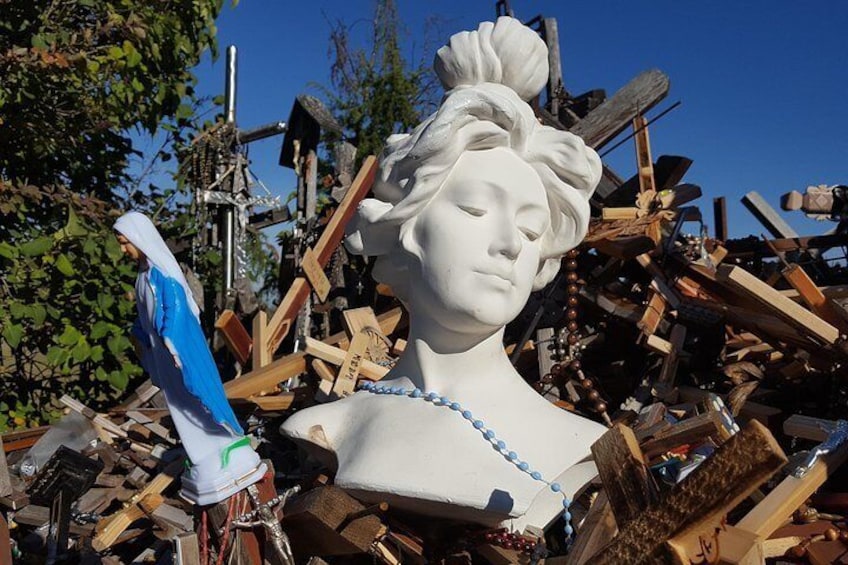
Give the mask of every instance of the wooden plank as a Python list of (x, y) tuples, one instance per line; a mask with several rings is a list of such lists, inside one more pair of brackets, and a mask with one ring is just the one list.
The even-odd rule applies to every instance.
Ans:
[(0, 514), (0, 565), (13, 565), (10, 534), (8, 524), (2, 514)]
[(646, 118), (642, 115), (637, 115), (632, 121), (635, 145), (637, 166), (637, 170), (640, 192), (652, 191), (656, 192), (653, 169), (653, 163), (651, 155), (649, 135)]
[(690, 528), (686, 534), (676, 536), (668, 542), (668, 546), (673, 556), (674, 562), (683, 565), (689, 565), (693, 563), (719, 563), (723, 565), (762, 565), (765, 561), (763, 550), (762, 538), (744, 530), (726, 524), (722, 518), (717, 524), (706, 524), (701, 528)]
[(261, 345), (267, 341), (267, 313), (260, 308), (254, 316), (252, 323), (252, 343), (260, 345), (252, 348), (252, 365), (253, 371), (267, 365), (272, 361), (272, 357), (267, 348)]
[(331, 287), (330, 281), (327, 277), (312, 248), (307, 248), (303, 255), (301, 265), (304, 273), (318, 299), (321, 303), (325, 302), (330, 291)]
[(117, 425), (106, 417), (96, 412), (75, 399), (67, 395), (63, 395), (60, 399), (60, 402), (69, 408), (81, 414), (109, 433), (122, 438), (127, 438), (127, 432), (122, 429)]
[(677, 309), (680, 305), (681, 300), (678, 293), (670, 286), (662, 270), (656, 265), (648, 254), (642, 254), (636, 257), (637, 261), (651, 276), (656, 289), (663, 297), (673, 309)]
[(628, 427), (617, 423), (603, 435), (590, 447), (614, 515), (619, 528), (636, 517), (656, 501), (656, 488), (653, 484), (637, 440), (632, 430)]
[[(346, 351), (317, 340), (313, 338), (307, 338), (305, 352), (310, 355), (316, 357), (336, 366), (341, 366), (344, 362), (346, 358)], [(362, 359), (359, 365), (359, 373), (366, 378), (373, 380), (381, 380), (388, 372), (388, 368), (376, 364), (366, 359)]]
[(683, 533), (689, 528), (700, 526), (705, 518), (730, 510), (747, 497), (750, 491), (767, 479), (788, 461), (772, 435), (759, 422), (751, 422), (741, 431), (732, 437), (682, 481), (673, 487), (658, 504), (647, 510), (621, 528), (618, 536), (589, 562), (600, 565), (653, 563), (662, 560), (669, 561), (672, 555), (664, 543), (676, 534)]
[(667, 303), (661, 294), (653, 290), (649, 290), (649, 297), (647, 301), (644, 313), (642, 317), (636, 325), (641, 331), (642, 335), (646, 337), (651, 336), (655, 333), (666, 312)]
[[(326, 264), (341, 241), (346, 225), (355, 212), (358, 205), (371, 188), (377, 171), (377, 159), (373, 156), (369, 156), (365, 160), (358, 174), (325, 228), (314, 248), (318, 262), (322, 267)], [(267, 346), (270, 353), (273, 354), (287, 334), (293, 321), (309, 293), (309, 288), (305, 278), (299, 276), (281, 302), (268, 324), (269, 333)]]
[(767, 203), (760, 194), (755, 191), (751, 191), (744, 195), (741, 201), (745, 206), (763, 225), (771, 234), (774, 238), (796, 238), (800, 236), (781, 216), (776, 210)]
[(387, 530), (378, 516), (371, 514), (349, 519), (365, 510), (364, 506), (340, 489), (329, 485), (311, 490), (289, 501), (286, 505), (286, 511), (281, 523), (284, 531), (289, 535), (295, 557), (299, 559), (312, 555), (325, 556), (367, 553), (373, 542)]
[(611, 207), (604, 207), (602, 210), (602, 219), (605, 221), (612, 221), (619, 220), (636, 219), (639, 209), (635, 207), (619, 207), (615, 208)]
[(371, 307), (363, 307), (359, 308), (349, 309), (342, 312), (343, 320), (345, 331), (349, 338), (353, 338), (357, 334), (366, 329), (373, 331), (380, 332), (380, 324)]
[(370, 340), (369, 335), (363, 330), (361, 330), (353, 336), (350, 346), (341, 365), (338, 375), (331, 392), (331, 397), (340, 398), (347, 396), (355, 392), (356, 385), (360, 372), (363, 361), (366, 361), (367, 350)]
[[(92, 541), (92, 547), (99, 552), (105, 551), (119, 540), (121, 534), (135, 521), (146, 515), (145, 510), (155, 509), (163, 500), (160, 494), (167, 488), (182, 471), (184, 464), (184, 458), (178, 458), (167, 466), (164, 470), (151, 480), (147, 484), (129, 503), (127, 507), (110, 516), (101, 518), (94, 530), (98, 533)], [(142, 500), (146, 503), (144, 509), (139, 505)]]
[(13, 488), (12, 490), (11, 479), (8, 470), (8, 466), (4, 448), (3, 439), (0, 435), (0, 497), (8, 496), (12, 494)]
[(642, 451), (648, 460), (656, 456), (664, 453), (679, 446), (694, 443), (701, 443), (706, 439), (710, 437), (714, 438), (720, 444), (724, 436), (720, 414), (711, 411), (688, 418), (656, 433), (654, 438), (642, 444)]
[(739, 266), (721, 265), (717, 268), (717, 279), (728, 283), (748, 297), (753, 298), (767, 310), (797, 329), (803, 334), (812, 336), (819, 341), (827, 345), (832, 345), (839, 339), (839, 331), (833, 326), (806, 309), (797, 304)]
[(174, 557), (174, 565), (201, 565), (199, 546), (197, 534), (192, 532), (177, 535), (174, 539), (175, 544)]
[(630, 125), (632, 119), (638, 115), (647, 112), (667, 95), (669, 88), (668, 76), (657, 70), (651, 70), (642, 73), (633, 79), (613, 96), (591, 112), (573, 127), (570, 131), (584, 139), (587, 145), (596, 149), (603, 146)]
[(798, 293), (801, 299), (816, 315), (844, 332), (848, 331), (848, 326), (845, 321), (836, 311), (829, 300), (799, 264), (790, 264), (781, 271), (783, 276)]
[(671, 348), (663, 363), (657, 382), (663, 385), (669, 386), (673, 386), (676, 376), (680, 355), (683, 350), (686, 336), (686, 327), (678, 323), (673, 326), (670, 334), (669, 341)]
[(223, 338), (229, 350), (240, 364), (246, 365), (250, 357), (252, 346), (252, 339), (236, 315), (232, 310), (226, 309), (221, 314), (216, 321), (214, 326)]
[(617, 526), (609, 500), (605, 492), (601, 491), (593, 502), (576, 535), (574, 544), (569, 552), (568, 565), (582, 565), (590, 563), (591, 557), (596, 553), (614, 537), (617, 531)]
[(224, 389), (228, 398), (247, 398), (265, 392), (274, 391), (279, 383), (298, 375), (306, 370), (305, 356), (303, 352), (299, 352), (284, 357), (251, 372), (247, 375), (224, 383)]
[(551, 114), (557, 117), (559, 116), (559, 94), (564, 88), (562, 73), (558, 32), (558, 27), (556, 18), (544, 18), (542, 23), (543, 25), (543, 39), (545, 40), (548, 50), (549, 73), (547, 89), (547, 97)]

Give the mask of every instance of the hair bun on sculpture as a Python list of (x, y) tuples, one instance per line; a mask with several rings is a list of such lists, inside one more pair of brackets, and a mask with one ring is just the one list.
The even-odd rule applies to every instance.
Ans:
[(434, 63), (434, 69), (446, 91), (462, 87), (472, 86), (482, 83), (496, 83), (512, 88), (525, 102), (538, 95), (547, 82), (549, 69), (547, 46), (538, 35), (514, 18), (503, 16), (495, 22), (482, 22), (476, 31), (465, 31), (453, 35), (448, 44), (438, 50)]

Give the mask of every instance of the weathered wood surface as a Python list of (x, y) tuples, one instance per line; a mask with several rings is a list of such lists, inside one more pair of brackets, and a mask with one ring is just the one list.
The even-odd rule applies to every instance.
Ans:
[[(843, 444), (830, 454), (822, 457), (800, 478), (788, 476), (755, 507), (738, 522), (736, 526), (761, 536), (767, 538), (786, 522), (794, 511), (827, 480), (828, 475), (841, 465), (848, 457), (848, 444)], [(816, 440), (823, 439), (824, 432), (820, 430), (818, 424), (830, 424), (834, 422), (793, 416), (789, 419), (787, 433)]]
[(825, 345), (833, 345), (839, 337), (839, 330), (806, 309), (785, 297), (781, 293), (742, 268), (737, 266), (720, 265), (717, 270), (717, 278), (721, 281), (729, 284), (744, 295), (757, 301), (765, 312), (773, 314), (805, 335), (811, 336)]
[(314, 489), (289, 501), (285, 506), (282, 527), (290, 537), (293, 551), (298, 558), (310, 555), (326, 556), (367, 553), (375, 539), (384, 533), (386, 529), (379, 517), (371, 514), (349, 519), (365, 510), (364, 506), (340, 489), (328, 486)]
[(642, 73), (633, 79), (613, 96), (591, 112), (569, 131), (583, 138), (587, 145), (596, 149), (603, 146), (630, 125), (632, 120), (638, 115), (648, 111), (666, 96), (670, 85), (668, 77), (659, 70), (651, 70)]
[(783, 451), (765, 427), (755, 421), (731, 438), (687, 477), (679, 483), (656, 505), (622, 527), (618, 536), (589, 562), (600, 565), (651, 563), (672, 558), (665, 544), (671, 537), (691, 527), (700, 526), (705, 518), (730, 510), (748, 495), (750, 491), (768, 478), (787, 461)]
[(744, 195), (741, 201), (745, 206), (763, 225), (771, 234), (774, 238), (796, 238), (800, 236), (782, 217), (776, 210), (767, 203), (760, 194), (755, 191), (751, 191)]
[(656, 501), (656, 490), (633, 431), (628, 427), (621, 424), (616, 424), (596, 441), (591, 448), (598, 471), (618, 525), (622, 526), (637, 516)]

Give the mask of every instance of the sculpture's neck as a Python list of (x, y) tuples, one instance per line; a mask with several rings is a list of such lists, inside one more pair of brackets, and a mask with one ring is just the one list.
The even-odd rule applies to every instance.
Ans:
[(406, 348), (398, 363), (392, 371), (392, 376), (408, 378), (414, 386), (424, 391), (434, 391), (442, 395), (458, 399), (469, 393), (480, 394), (481, 387), (488, 388), (497, 385), (500, 380), (513, 378), (517, 375), (503, 348), (503, 328), (484, 335), (472, 335), (453, 332), (442, 328), (436, 333), (432, 327), (423, 328), (412, 323)]

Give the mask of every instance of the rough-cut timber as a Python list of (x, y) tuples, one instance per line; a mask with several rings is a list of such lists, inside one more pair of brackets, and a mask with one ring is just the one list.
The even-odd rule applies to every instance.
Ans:
[(587, 145), (596, 149), (604, 145), (630, 125), (632, 120), (638, 115), (648, 111), (666, 96), (670, 85), (668, 77), (659, 70), (651, 70), (640, 74), (621, 89), (612, 97), (591, 112), (569, 131), (584, 139)]

